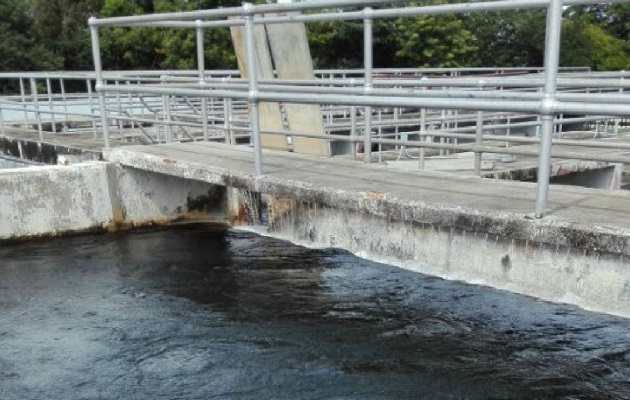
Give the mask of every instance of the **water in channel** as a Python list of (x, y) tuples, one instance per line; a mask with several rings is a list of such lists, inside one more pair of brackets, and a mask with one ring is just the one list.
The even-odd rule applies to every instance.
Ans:
[(630, 399), (630, 320), (587, 312), (571, 306), (552, 304), (492, 289), (439, 279), (360, 259), (343, 251), (310, 249), (255, 234), (205, 225), (190, 225), (163, 229), (77, 237), (0, 246), (0, 399), (408, 399)]

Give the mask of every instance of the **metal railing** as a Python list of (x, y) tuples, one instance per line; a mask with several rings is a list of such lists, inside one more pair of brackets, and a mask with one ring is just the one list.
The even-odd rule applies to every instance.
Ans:
[[(122, 120), (145, 130), (144, 123), (163, 128), (143, 133), (152, 142), (178, 140), (208, 140), (218, 137), (210, 132), (220, 132), (227, 143), (236, 143), (238, 137), (250, 137), (254, 150), (254, 173), (263, 174), (263, 161), (260, 140), (261, 133), (322, 138), (318, 135), (292, 131), (261, 132), (258, 110), (259, 102), (321, 104), (328, 133), (322, 139), (334, 142), (347, 142), (363, 146), (363, 161), (372, 163), (372, 146), (393, 146), (403, 153), (407, 148), (418, 147), (418, 168), (424, 168), (425, 151), (473, 151), (475, 172), (480, 173), (483, 152), (538, 156), (538, 177), (535, 215), (540, 218), (545, 214), (552, 156), (629, 164), (630, 158), (623, 154), (600, 154), (552, 151), (552, 144), (630, 151), (629, 144), (562, 138), (563, 126), (577, 122), (604, 127), (617, 133), (630, 113), (630, 97), (623, 92), (630, 84), (625, 71), (594, 73), (582, 68), (559, 70), (560, 35), (563, 6), (596, 3), (579, 0), (506, 0), (421, 6), (404, 6), (405, 1), (379, 0), (326, 0), (291, 4), (244, 5), (240, 7), (89, 20), (95, 69), (91, 77), (99, 99), (87, 115), (100, 121), (94, 132), (102, 135), (105, 147), (111, 146), (113, 128), (123, 134)], [(375, 19), (438, 14), (542, 8), (547, 10), (544, 68), (378, 69), (373, 68), (372, 25)], [(256, 75), (254, 26), (260, 24), (361, 20), (364, 28), (364, 65), (362, 69), (317, 71), (313, 80), (261, 80)], [(197, 42), (197, 71), (152, 71), (118, 72), (105, 71), (101, 61), (99, 30), (111, 26), (138, 26), (195, 29)], [(204, 63), (204, 29), (244, 28), (248, 78), (242, 80), (235, 71), (206, 71)], [(24, 107), (26, 93), (23, 89), (18, 98), (0, 102), (0, 107)], [(512, 131), (523, 128), (535, 128), (535, 137), (515, 136)], [(42, 114), (41, 100), (34, 85), (31, 105)], [(539, 144), (539, 151), (519, 148), (518, 144)], [(89, 101), (95, 103), (89, 82)]]
[[(475, 171), (480, 170), (482, 152), (496, 151), (483, 145), (483, 121), (485, 112), (504, 112), (537, 113), (540, 119), (540, 150), (535, 215), (541, 218), (545, 213), (549, 181), (555, 114), (595, 114), (625, 116), (630, 112), (630, 100), (622, 94), (599, 97), (556, 93), (559, 86), (566, 88), (587, 87), (623, 89), (616, 78), (614, 85), (607, 77), (586, 82), (578, 76), (558, 80), (561, 26), (563, 5), (591, 3), (587, 1), (564, 0), (515, 0), (405, 7), (387, 7), (372, 9), (369, 5), (384, 5), (393, 1), (326, 0), (318, 2), (253, 6), (245, 3), (242, 7), (181, 13), (159, 14), (90, 20), (97, 85), (103, 107), (106, 93), (121, 93), (121, 88), (104, 83), (100, 53), (98, 28), (106, 26), (147, 26), (174, 27), (196, 29), (199, 74), (197, 84), (182, 82), (178, 85), (134, 85), (123, 88), (126, 93), (150, 93), (155, 95), (213, 97), (246, 100), (249, 104), (251, 139), (254, 149), (255, 174), (263, 174), (258, 104), (262, 101), (329, 104), (364, 107), (363, 130), (364, 161), (370, 163), (372, 143), (391, 144), (429, 148), (434, 145), (421, 139), (426, 135), (426, 109), (467, 110), (476, 112), (475, 151)], [(372, 26), (374, 19), (448, 13), (462, 13), (546, 7), (547, 13), (544, 73), (540, 78), (484, 78), (482, 82), (478, 78), (434, 79), (393, 79), (382, 83), (374, 78), (372, 46), (373, 35)], [(361, 82), (342, 82), (343, 87), (327, 87), (323, 90), (314, 90), (322, 83), (260, 82), (256, 77), (254, 25), (294, 22), (362, 20), (364, 28), (364, 59), (363, 78)], [(203, 43), (203, 30), (211, 28), (243, 26), (245, 32), (246, 62), (249, 72), (246, 86), (233, 83), (208, 82), (205, 78)], [(413, 107), (421, 110), (420, 141), (400, 141), (389, 139), (372, 139), (372, 107)], [(410, 95), (406, 87), (428, 87), (438, 85), (459, 88), (451, 93), (444, 90), (440, 92), (423, 90)], [(540, 88), (535, 92), (519, 92), (515, 90), (482, 90), (489, 88), (524, 88)], [(307, 10), (313, 13), (278, 15), (278, 13)], [(107, 128), (107, 115), (103, 114), (103, 128)], [(365, 7), (360, 11), (346, 9), (357, 6)], [(500, 149), (505, 153), (514, 153), (514, 149)], [(347, 140), (356, 141), (361, 139), (350, 136)], [(334, 6), (334, 13), (324, 10)], [(382, 84), (394, 88), (381, 89)], [(295, 136), (301, 133), (292, 132), (286, 134)], [(105, 131), (106, 146), (110, 145)], [(203, 123), (207, 122), (204, 110)], [(336, 84), (335, 78), (330, 84)]]

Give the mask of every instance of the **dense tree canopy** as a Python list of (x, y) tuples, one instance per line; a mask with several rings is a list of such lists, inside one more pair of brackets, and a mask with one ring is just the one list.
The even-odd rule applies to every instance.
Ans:
[[(531, 10), (457, 15), (441, 15), (379, 20), (374, 23), (374, 62), (376, 67), (542, 66), (544, 56), (545, 10)], [(89, 70), (93, 69), (87, 19), (91, 16), (111, 16), (235, 6), (241, 5), (241, 0), (0, 0), (0, 70)], [(597, 70), (630, 69), (630, 4), (622, 4), (570, 7), (566, 9), (563, 22), (561, 66), (589, 66)], [(193, 30), (142, 28), (102, 28), (101, 35), (104, 64), (111, 69), (187, 69), (195, 67), (195, 39)], [(363, 29), (361, 21), (349, 22), (323, 22), (307, 24), (308, 36), (315, 65), (319, 68), (360, 67), (363, 61)], [(206, 30), (206, 64), (208, 68), (236, 68), (236, 62), (228, 29)], [(432, 0), (439, 3), (446, 0)]]
[(29, 15), (28, 5), (25, 1), (5, 0), (0, 0), (0, 46), (0, 68), (4, 71), (21, 71), (55, 69), (62, 65), (63, 60), (48, 49), (35, 32), (33, 28), (32, 20)]

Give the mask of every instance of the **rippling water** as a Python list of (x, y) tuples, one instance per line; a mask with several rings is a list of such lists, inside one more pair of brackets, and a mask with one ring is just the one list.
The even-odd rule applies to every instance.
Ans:
[(586, 312), (571, 306), (552, 304), (496, 290), (438, 279), (359, 259), (342, 251), (309, 249), (249, 233), (198, 225), (152, 231), (78, 237), (0, 247), (0, 399), (529, 399), (630, 399), (630, 321)]

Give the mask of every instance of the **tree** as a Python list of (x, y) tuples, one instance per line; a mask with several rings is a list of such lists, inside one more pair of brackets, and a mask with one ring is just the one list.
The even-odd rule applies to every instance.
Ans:
[[(195, 31), (190, 29), (138, 28), (114, 27), (103, 29), (102, 38), (102, 44), (105, 64), (110, 68), (125, 69), (187, 69), (194, 68), (196, 64), (196, 49)], [(144, 14), (150, 10), (159, 13), (163, 12), (186, 11), (212, 6), (233, 6), (235, 1), (223, 1), (151, 0), (131, 2), (125, 0), (105, 0), (102, 11), (102, 16), (119, 16)], [(232, 47), (230, 34), (228, 28), (205, 29), (204, 37), (206, 64), (206, 68), (236, 68), (236, 58)]]
[(307, 33), (312, 56), (315, 68), (361, 68), (363, 64), (363, 27), (361, 22), (354, 21), (342, 22), (325, 21), (309, 24), (307, 26)]
[(0, 21), (0, 53), (0, 70), (5, 71), (22, 71), (56, 69), (62, 66), (62, 59), (57, 57), (44, 46), (35, 36), (32, 27), (32, 21), (27, 12), (26, 3), (22, 1), (8, 0), (0, 0), (0, 15), (3, 17)]
[(417, 16), (406, 18), (400, 18), (396, 20), (398, 44), (396, 53), (397, 59), (403, 66), (416, 67), (462, 67), (477, 48), (474, 43), (472, 34), (463, 25), (462, 21), (452, 14), (442, 15)]
[(46, 48), (55, 53), (55, 55), (63, 60), (62, 69), (67, 70), (85, 70), (92, 69), (92, 61), (90, 35), (87, 23), (89, 17), (98, 13), (102, 6), (104, 0), (32, 0), (31, 12), (33, 16), (33, 26), (40, 42), (45, 44)]
[(561, 52), (561, 65), (566, 66), (589, 66), (596, 70), (611, 70), (628, 69), (630, 66), (630, 57), (626, 51), (624, 41), (615, 37), (609, 33), (601, 25), (591, 22), (593, 19), (576, 16), (571, 20), (564, 21), (563, 28), (563, 34)]
[(579, 19), (583, 21), (595, 24), (614, 37), (624, 42), (624, 48), (626, 53), (630, 52), (630, 4), (626, 3), (617, 3), (613, 4), (605, 4), (578, 6), (570, 7), (565, 14), (572, 20)]
[(544, 57), (545, 29), (546, 16), (544, 10), (521, 10), (517, 11), (487, 12), (473, 13), (463, 18), (464, 27), (473, 34), (473, 43), (477, 49), (470, 63), (471, 66), (507, 67), (542, 66)]

